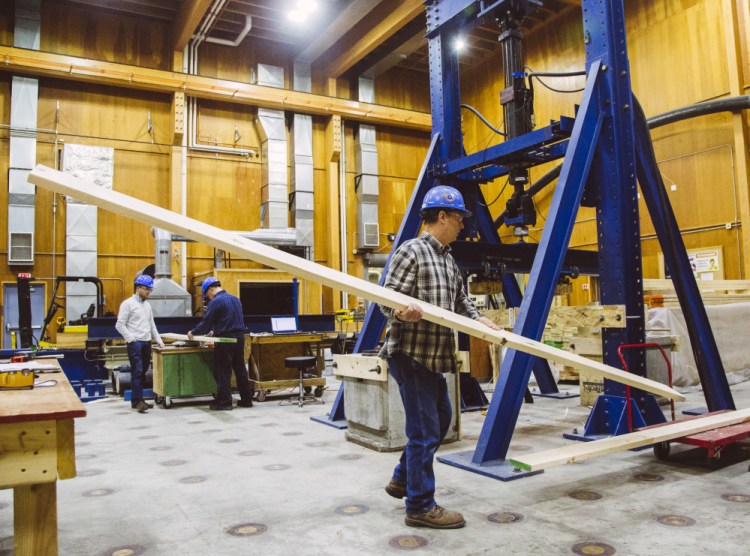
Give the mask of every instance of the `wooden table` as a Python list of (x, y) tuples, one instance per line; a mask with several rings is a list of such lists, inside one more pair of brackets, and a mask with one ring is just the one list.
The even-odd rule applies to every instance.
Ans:
[(72, 388), (63, 372), (40, 372), (36, 382), (57, 381), (54, 386), (22, 390), (0, 390), (0, 489), (14, 488), (14, 543), (16, 556), (41, 556), (58, 555), (56, 480), (76, 477), (74, 426), (74, 418), (86, 416), (86, 410)]
[(299, 370), (287, 368), (284, 363), (285, 358), (294, 356), (313, 355), (317, 358), (316, 372), (317, 376), (304, 379), (303, 383), (305, 388), (316, 388), (316, 397), (321, 394), (325, 385), (325, 378), (320, 376), (325, 366), (323, 350), (327, 343), (333, 340), (336, 336), (329, 333), (309, 332), (290, 334), (270, 334), (258, 335), (252, 334), (246, 335), (245, 348), (245, 358), (248, 362), (250, 382), (254, 389), (258, 391), (258, 401), (263, 401), (269, 391), (297, 387), (299, 383)]

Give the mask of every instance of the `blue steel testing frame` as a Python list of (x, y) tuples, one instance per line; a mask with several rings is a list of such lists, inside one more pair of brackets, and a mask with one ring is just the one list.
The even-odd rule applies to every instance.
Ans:
[[(602, 329), (603, 363), (622, 369), (616, 350), (621, 345), (645, 342), (645, 331), (638, 195), (638, 184), (652, 219), (686, 322), (709, 411), (735, 408), (714, 337), (656, 161), (645, 115), (632, 92), (622, 0), (582, 0), (586, 85), (574, 120), (563, 117), (546, 127), (513, 137), (477, 153), (465, 154), (461, 129), (458, 54), (453, 46), (454, 39), (486, 19), (513, 10), (528, 14), (542, 5), (540, 0), (426, 0), (433, 138), (391, 252), (420, 232), (419, 208), (427, 191), (436, 184), (449, 184), (459, 189), (474, 216), (465, 220), (465, 232), (479, 250), (500, 243), (498, 232), (478, 185), (508, 174), (515, 163), (532, 166), (563, 157), (561, 170), (523, 296), (513, 274), (503, 274), (503, 290), (508, 306), (520, 306), (513, 332), (534, 340), (540, 340), (564, 265), (579, 205), (595, 206), (598, 243), (598, 271), (602, 305), (625, 305), (626, 327)], [(505, 481), (525, 476), (507, 462), (506, 457), (532, 369), (543, 392), (557, 392), (547, 362), (518, 350), (508, 350), (475, 450), (437, 457), (442, 462)], [(628, 432), (627, 403), (631, 406), (634, 428), (666, 421), (653, 395), (637, 389), (626, 399), (625, 386), (605, 379), (604, 393), (597, 399), (582, 435), (570, 436), (585, 441)], [(370, 304), (355, 352), (376, 347), (386, 323), (376, 304)], [(635, 349), (627, 354), (627, 369), (645, 377), (645, 352)], [(343, 390), (340, 390), (330, 418), (344, 419)]]

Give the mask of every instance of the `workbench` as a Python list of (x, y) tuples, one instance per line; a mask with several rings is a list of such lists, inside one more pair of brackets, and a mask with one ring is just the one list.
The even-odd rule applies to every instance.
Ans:
[(317, 360), (315, 376), (303, 379), (303, 387), (309, 391), (313, 389), (316, 398), (322, 394), (325, 384), (325, 378), (321, 376), (325, 364), (323, 351), (337, 335), (329, 333), (303, 332), (291, 334), (247, 334), (245, 344), (245, 358), (248, 362), (250, 382), (257, 393), (258, 401), (263, 401), (272, 390), (295, 388), (299, 386), (299, 374), (297, 370), (285, 367), (285, 358), (295, 356), (314, 355)]
[(173, 398), (196, 396), (209, 396), (216, 393), (216, 385), (213, 373), (213, 348), (201, 346), (193, 347), (179, 347), (167, 346), (163, 348), (155, 347), (152, 352), (153, 378), (153, 391), (156, 396), (156, 402), (166, 409), (171, 408)]
[(42, 556), (58, 554), (56, 481), (76, 477), (74, 426), (74, 419), (86, 416), (86, 411), (62, 370), (55, 372), (40, 371), (36, 383), (44, 381), (57, 381), (53, 386), (30, 389), (0, 391), (0, 489), (14, 488), (14, 543), (16, 556)]

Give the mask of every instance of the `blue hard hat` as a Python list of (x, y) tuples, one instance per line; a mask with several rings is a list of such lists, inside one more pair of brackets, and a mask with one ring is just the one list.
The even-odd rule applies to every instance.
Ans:
[(134, 286), (141, 286), (153, 289), (154, 283), (153, 279), (148, 275), (143, 274), (143, 275), (137, 277), (134, 282)]
[(203, 297), (207, 297), (207, 291), (210, 287), (215, 286), (220, 286), (220, 281), (215, 277), (208, 277), (202, 281), (202, 293)]
[(421, 214), (427, 210), (432, 209), (444, 209), (459, 212), (468, 217), (472, 216), (472, 212), (466, 209), (463, 198), (460, 192), (453, 187), (444, 185), (439, 185), (430, 189), (425, 195), (421, 209)]

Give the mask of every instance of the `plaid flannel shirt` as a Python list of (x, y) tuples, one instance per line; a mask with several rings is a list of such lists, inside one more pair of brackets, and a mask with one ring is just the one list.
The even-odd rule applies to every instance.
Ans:
[[(451, 255), (449, 246), (444, 246), (429, 233), (424, 232), (421, 236), (403, 243), (392, 256), (384, 287), (394, 290), (476, 320), (481, 316), (465, 292), (464, 285), (458, 266)], [(381, 305), (380, 309), (388, 320), (389, 325), (384, 344), (379, 354), (384, 359), (396, 353), (403, 353), (434, 372), (456, 372), (455, 339), (453, 330), (422, 319), (416, 323), (399, 321), (395, 316), (395, 310)]]

